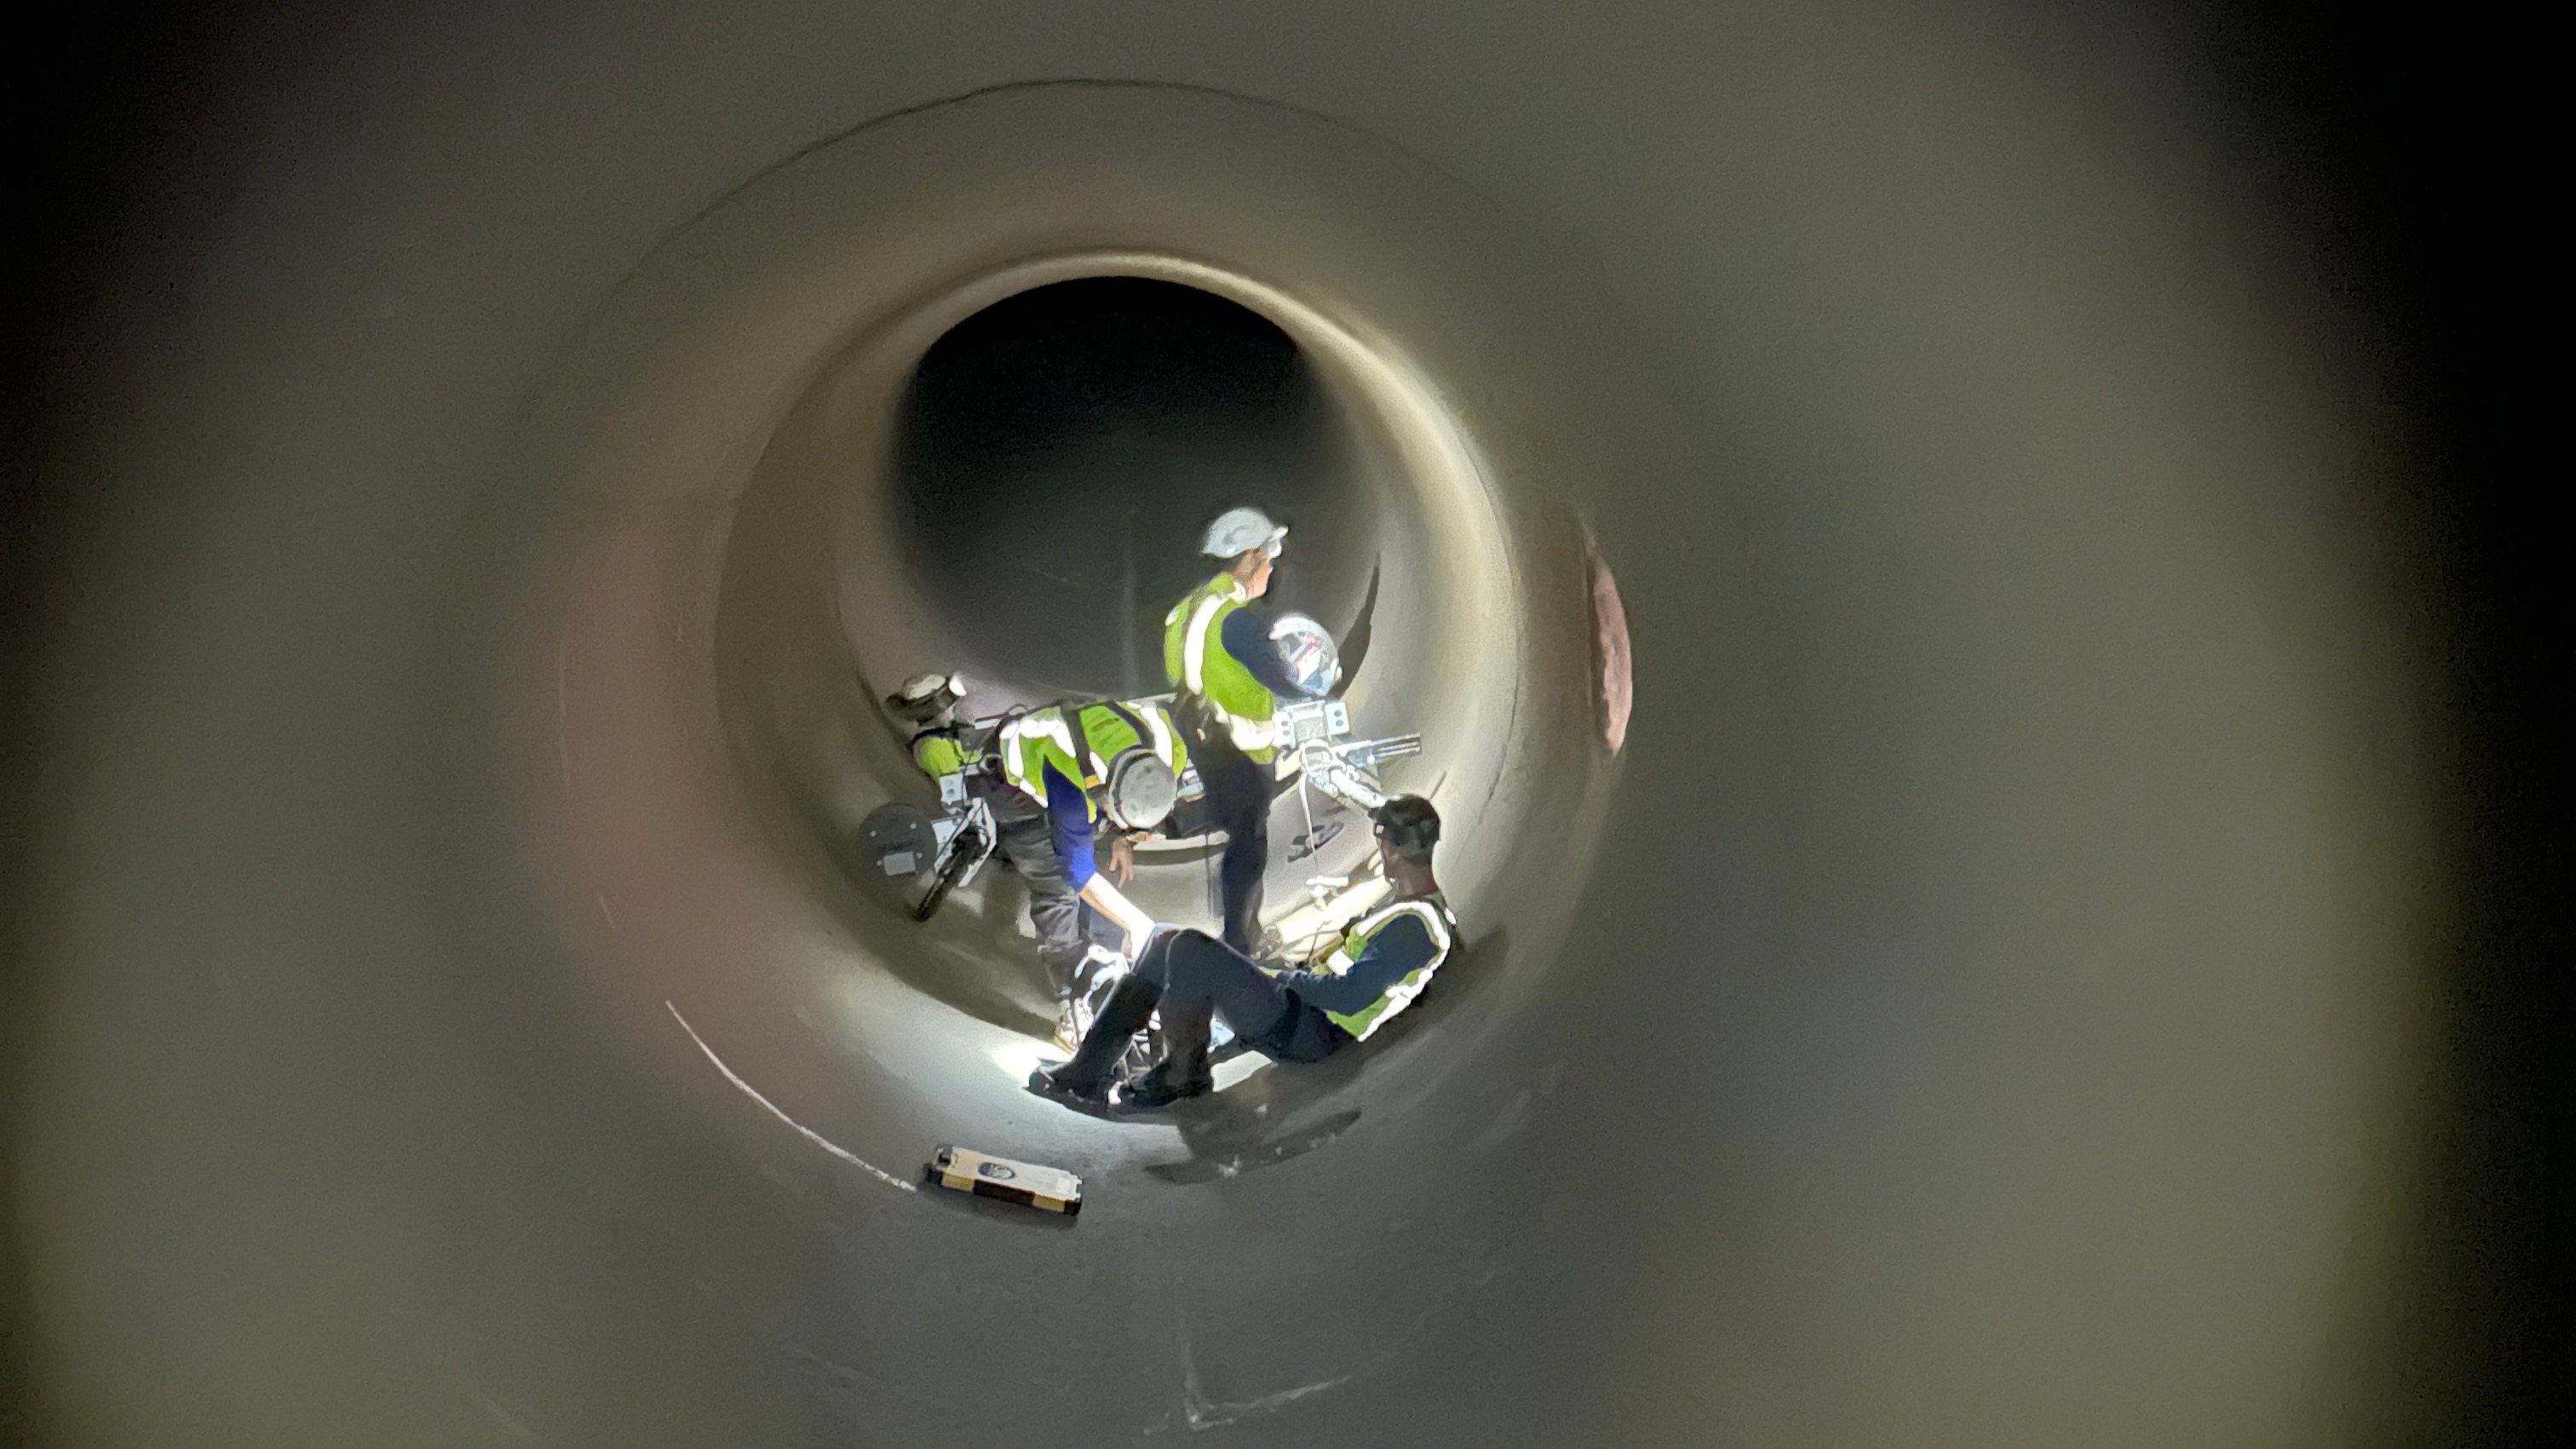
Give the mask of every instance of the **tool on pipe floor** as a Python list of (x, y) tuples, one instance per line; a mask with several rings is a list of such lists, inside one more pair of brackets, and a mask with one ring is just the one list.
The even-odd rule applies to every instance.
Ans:
[(924, 1174), (932, 1185), (1072, 1216), (1078, 1215), (1082, 1205), (1082, 1181), (1077, 1175), (1051, 1167), (998, 1157), (950, 1145), (937, 1146)]

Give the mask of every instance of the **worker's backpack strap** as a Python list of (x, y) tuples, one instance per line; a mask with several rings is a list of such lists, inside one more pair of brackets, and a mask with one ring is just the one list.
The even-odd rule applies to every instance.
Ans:
[(1089, 735), (1086, 717), (1093, 708), (1105, 708), (1129, 728), (1140, 746), (1151, 749), (1157, 736), (1137, 715), (1118, 700), (1103, 698), (1079, 704), (1068, 704), (1065, 708), (1071, 720), (1073, 730), (1086, 762), (1097, 761), (1104, 773), (1115, 756), (1100, 751)]
[(1148, 727), (1146, 723), (1123, 703), (1115, 700), (1103, 700), (1103, 704), (1123, 723), (1133, 732), (1139, 745), (1152, 750), (1159, 733)]
[(1107, 700), (1095, 700), (1086, 702), (1069, 704), (1062, 707), (1069, 722), (1074, 742), (1077, 747), (1077, 763), (1088, 774), (1095, 760), (1105, 763), (1089, 734), (1087, 716), (1091, 709), (1108, 704)]

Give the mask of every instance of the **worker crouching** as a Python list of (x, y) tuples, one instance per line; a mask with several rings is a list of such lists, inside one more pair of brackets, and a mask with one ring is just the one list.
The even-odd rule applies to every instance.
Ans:
[(1142, 952), (1155, 923), (1119, 889), (1130, 872), (1132, 840), (1163, 823), (1176, 802), (1179, 776), (1188, 768), (1187, 747), (1165, 707), (1152, 702), (1053, 705), (1012, 715), (990, 728), (962, 726), (956, 720), (953, 676), (924, 675), (910, 681), (887, 703), (916, 726), (914, 759), (936, 782), (953, 775), (994, 812), (997, 850), (1028, 883), (1030, 918), (1057, 1007), (1057, 1039), (1068, 1046), (1078, 1037), (1078, 1010), (1094, 955), (1084, 907), (1115, 925), (1130, 959)]

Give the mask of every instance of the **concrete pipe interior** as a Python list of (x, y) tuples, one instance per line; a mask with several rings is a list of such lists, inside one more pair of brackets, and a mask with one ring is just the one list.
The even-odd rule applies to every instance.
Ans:
[[(1482, 872), (1505, 868), (1509, 855), (1472, 842), (1526, 836), (1533, 802), (1562, 815), (1550, 832), (1573, 844), (1606, 760), (1588, 557), (1570, 497), (1516, 508), (1498, 491), (1530, 483), (1482, 463), (1460, 419), (1392, 338), (1370, 344), (1299, 297), (1296, 279), (1265, 286), (1223, 267), (1140, 253), (1023, 261), (849, 322), (857, 340), (823, 365), (755, 469), (728, 536), (716, 650), (734, 771), (766, 786), (774, 847), (806, 865), (809, 886), (892, 974), (970, 1015), (1044, 1035), (1053, 1018), (1019, 920), (1024, 894), (1002, 870), (986, 873), (931, 930), (917, 930), (852, 849), (867, 809), (929, 794), (870, 700), (926, 667), (965, 673), (970, 711), (1161, 690), (1162, 609), (1208, 573), (1198, 536), (1227, 500), (1257, 502), (1293, 528), (1267, 602), (1324, 618), (1349, 648), (1345, 696), (1360, 734), (1423, 733), (1424, 753), (1389, 769), (1389, 784), (1433, 797), (1457, 843), (1444, 881), (1457, 908), (1481, 916)], [(1328, 900), (1304, 884), (1360, 873), (1369, 850), (1366, 822), (1327, 799), (1290, 793), (1275, 810), (1267, 921), (1301, 941)], [(1145, 847), (1133, 892), (1159, 919), (1212, 928), (1216, 913), (1212, 848), (1188, 839)], [(1211, 196), (1188, 189), (1151, 200), (1163, 232), (1193, 246)], [(1016, 1043), (980, 1042), (966, 1055), (1022, 1073), (1032, 1059)]]
[[(2336, 337), (2191, 156), (2190, 103), (2091, 52), (1855, 9), (1577, 20), (1551, 8), (1473, 15), (1379, 2), (1261, 13), (994, 4), (726, 14), (616, 5), (598, 22), (389, 10), (222, 73), (243, 99), (200, 228), (169, 231), (182, 287), (135, 263), (75, 415), (99, 542), (53, 633), (16, 1184), (31, 1371), (48, 1437), (70, 1444), (1107, 1444), (1209, 1433), (1243, 1445), (2341, 1443), (2396, 1339), (2426, 1058), (2422, 963), (2441, 907), (2432, 788), (2410, 772), (2413, 649), (2383, 526), (2342, 487), (2385, 435)], [(921, 788), (875, 696), (915, 668), (962, 668), (985, 705), (1138, 682), (1175, 546), (1245, 489), (1287, 517), (1294, 601), (1370, 640), (1353, 687), (1363, 728), (1425, 733), (1397, 780), (1438, 799), (1470, 947), (1405, 1022), (1351, 1060), (1247, 1075), (1202, 1112), (1139, 1125), (1077, 1117), (1020, 1091), (1044, 1029), (1004, 892), (916, 928), (868, 896), (839, 850), (870, 807)], [(1226, 390), (1094, 413), (1044, 465), (973, 450), (938, 366), (991, 339), (1113, 330), (1120, 291)], [(1071, 1223), (918, 1186), (942, 1141), (1060, 1164), (1090, 1184)], [(1169, 911), (1204, 909), (1203, 864), (1184, 851), (1149, 867)], [(1032, 583), (1057, 543), (1117, 564)]]

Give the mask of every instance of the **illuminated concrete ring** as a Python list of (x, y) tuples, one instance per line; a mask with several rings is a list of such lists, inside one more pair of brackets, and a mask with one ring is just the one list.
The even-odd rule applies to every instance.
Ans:
[[(1297, 341), (1389, 490), (1373, 651), (1350, 696), (1361, 731), (1421, 730), (1427, 745), (1396, 782), (1431, 794), (1449, 821), (1443, 875), (1469, 926), (1541, 945), (1562, 933), (1615, 764), (1600, 731), (1596, 556), (1581, 506), (1589, 473), (1615, 464), (1585, 441), (1624, 430), (1555, 415), (1537, 399), (1582, 395), (1577, 384), (1543, 375), (1569, 340), (1612, 346), (1578, 302), (1540, 339), (1485, 325), (1524, 270), (1562, 271), (1462, 188), (1372, 138), (1296, 113), (1187, 89), (1067, 85), (1014, 88), (896, 117), (804, 153), (728, 197), (664, 243), (622, 288), (547, 392), (597, 404), (563, 419), (538, 411), (544, 473), (573, 479), (588, 550), (562, 597), (567, 807), (549, 835), (586, 888), (569, 893), (574, 929), (602, 935), (590, 961), (619, 979), (690, 984), (714, 956), (743, 971), (787, 969), (845, 1006), (839, 1037), (856, 1053), (883, 1037), (948, 1039), (951, 1062), (923, 1061), (915, 1081), (953, 1101), (954, 1060), (1020, 1070), (1031, 1002), (995, 947), (1014, 922), (950, 911), (924, 930), (872, 903), (833, 848), (876, 803), (920, 794), (914, 769), (873, 703), (893, 681), (935, 659), (1006, 697), (1038, 697), (983, 669), (974, 640), (949, 637), (897, 560), (884, 506), (896, 406), (914, 363), (952, 325), (1014, 292), (1078, 277), (1134, 276), (1187, 284), (1258, 311)], [(1182, 915), (1202, 882), (1177, 866), (1139, 879), (1140, 897)], [(1514, 989), (1511, 973), (1481, 984), (1463, 1020), (1484, 1021)], [(671, 911), (685, 929), (614, 929), (639, 911)], [(706, 841), (702, 851), (651, 851), (633, 841)]]

